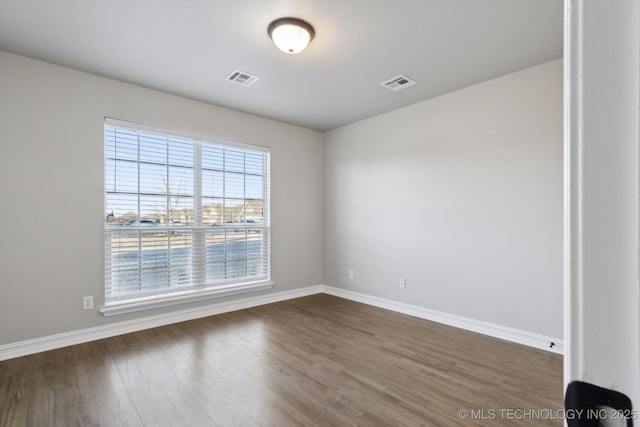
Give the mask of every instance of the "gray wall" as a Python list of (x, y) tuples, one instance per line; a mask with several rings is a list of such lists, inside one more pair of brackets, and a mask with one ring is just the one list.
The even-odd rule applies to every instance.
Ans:
[[(97, 308), (103, 305), (104, 268), (103, 241), (103, 121), (105, 116), (185, 132), (199, 137), (225, 139), (271, 147), (272, 157), (272, 277), (276, 285), (270, 292), (322, 284), (322, 134), (312, 131), (119, 82), (0, 52), (0, 126), (2, 137), (0, 144), (0, 345), (165, 312), (172, 309), (156, 310), (106, 318), (93, 311), (82, 311), (82, 296), (94, 295)], [(173, 310), (205, 305), (201, 302), (189, 305), (175, 306)]]
[[(563, 338), (563, 267), (562, 60), (551, 62), (331, 131), (325, 137), (325, 220), (324, 274), (325, 284), (552, 337)], [(407, 279), (406, 291), (399, 288), (399, 278)], [(355, 272), (352, 280), (347, 276), (350, 269)]]
[[(269, 146), (272, 153), (272, 275), (276, 285), (272, 292), (325, 284), (554, 337), (562, 337), (562, 233), (561, 60), (545, 64), (323, 134), (139, 87), (0, 52), (0, 127), (3, 137), (0, 147), (0, 345), (207, 304), (203, 302), (107, 318), (82, 309), (82, 296), (93, 295), (99, 308), (103, 301), (103, 120), (104, 116), (180, 131), (207, 138), (218, 138)], [(397, 281), (402, 277), (408, 280), (407, 290), (400, 291)], [(348, 269), (355, 270), (354, 280), (348, 280)]]

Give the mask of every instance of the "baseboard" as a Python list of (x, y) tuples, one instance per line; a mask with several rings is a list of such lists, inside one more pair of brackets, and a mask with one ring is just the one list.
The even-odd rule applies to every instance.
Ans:
[(323, 292), (331, 295), (394, 311), (478, 333), (540, 349), (559, 354), (564, 354), (564, 343), (561, 339), (550, 337), (491, 323), (428, 309), (421, 307), (343, 289), (324, 285)]
[(244, 309), (324, 292), (324, 285), (314, 286), (244, 298), (231, 301), (211, 304), (206, 306), (146, 317), (90, 328), (53, 335), (4, 345), (0, 346), (0, 361), (83, 343), (171, 324)]
[(325, 285), (317, 285), (297, 289), (213, 304), (196, 308), (183, 310), (74, 331), (8, 344), (0, 346), (0, 361), (83, 343), (181, 322), (244, 309), (306, 296), (323, 293), (402, 313), (517, 343), (561, 354), (564, 350), (564, 344), (562, 340), (512, 328), (432, 310), (417, 306), (372, 296), (365, 294)]

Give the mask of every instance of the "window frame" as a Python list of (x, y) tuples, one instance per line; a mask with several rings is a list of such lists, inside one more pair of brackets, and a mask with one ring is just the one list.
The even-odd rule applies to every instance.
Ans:
[[(266, 147), (210, 138), (204, 138), (151, 126), (109, 118), (105, 118), (103, 138), (104, 150), (104, 165), (103, 181), (104, 211), (107, 217), (104, 221), (105, 273), (104, 293), (105, 305), (100, 311), (105, 316), (120, 314), (247, 292), (269, 289), (275, 284), (271, 281), (270, 193), (270, 150)], [(112, 249), (114, 233), (121, 238), (126, 232), (131, 233), (132, 227), (125, 231), (125, 224), (110, 225), (107, 203), (108, 195), (108, 173), (107, 128), (116, 128), (135, 132), (160, 135), (167, 138), (167, 149), (170, 150), (170, 139), (185, 140), (193, 144), (193, 165), (186, 166), (193, 169), (193, 224), (174, 226), (168, 214), (164, 226), (153, 227), (155, 233), (167, 233), (167, 271), (172, 267), (169, 261), (171, 257), (170, 234), (176, 231), (190, 233), (189, 266), (189, 285), (180, 285), (169, 280), (167, 289), (115, 296), (108, 294), (112, 285), (113, 259)], [(203, 145), (212, 146), (206, 150), (215, 151), (216, 147), (245, 150), (252, 153), (262, 153), (262, 175), (255, 174), (262, 177), (262, 224), (254, 225), (245, 219), (239, 223), (227, 224), (226, 192), (223, 196), (222, 223), (214, 227), (203, 222), (204, 202), (203, 177), (206, 171), (217, 171), (211, 167), (203, 167)], [(207, 237), (223, 234), (225, 251), (228, 243), (227, 236), (244, 230), (245, 262), (246, 271), (248, 259), (246, 250), (251, 232), (261, 233), (258, 239), (260, 248), (258, 265), (263, 273), (256, 277), (249, 276), (207, 283)], [(243, 172), (230, 172), (226, 167), (219, 171), (226, 177), (229, 173), (239, 173), (243, 178), (244, 191), (243, 210), (250, 200), (261, 200), (246, 197), (246, 177), (253, 174), (247, 173), (245, 162)], [(141, 241), (145, 233), (152, 234), (143, 227), (136, 227), (133, 231)], [(138, 153), (138, 182), (136, 195), (140, 201), (141, 192), (139, 167), (141, 163)], [(138, 247), (136, 256), (141, 257), (144, 249)], [(137, 220), (142, 219), (138, 200)], [(167, 182), (167, 200), (172, 196)], [(168, 158), (163, 166), (170, 168), (171, 164)], [(230, 261), (225, 258), (224, 265), (226, 270)], [(138, 267), (138, 274), (142, 276), (142, 267)], [(114, 190), (113, 194), (121, 194)]]

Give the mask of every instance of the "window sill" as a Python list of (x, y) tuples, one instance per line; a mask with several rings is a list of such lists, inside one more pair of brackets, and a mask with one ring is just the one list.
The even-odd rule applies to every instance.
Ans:
[(174, 293), (166, 296), (141, 298), (134, 298), (113, 303), (104, 307), (100, 311), (105, 317), (164, 307), (191, 302), (249, 292), (253, 292), (272, 288), (275, 284), (271, 281), (263, 281), (232, 285), (204, 290), (192, 290)]

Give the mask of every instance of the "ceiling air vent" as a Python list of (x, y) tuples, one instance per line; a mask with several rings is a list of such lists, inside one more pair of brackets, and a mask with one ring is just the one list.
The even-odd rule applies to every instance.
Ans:
[(235, 70), (229, 74), (226, 78), (226, 80), (244, 86), (250, 86), (258, 80), (259, 80), (259, 77), (255, 76), (239, 70)]
[(405, 76), (401, 74), (386, 81), (380, 84), (383, 86), (395, 92), (406, 88), (412, 86), (416, 84), (416, 82)]

